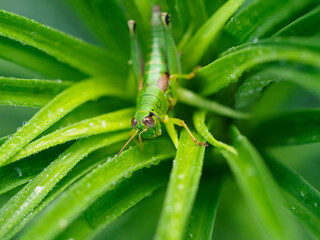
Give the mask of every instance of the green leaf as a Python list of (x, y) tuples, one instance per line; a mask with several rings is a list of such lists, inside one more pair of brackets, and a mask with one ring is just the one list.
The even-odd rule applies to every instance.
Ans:
[(23, 186), (24, 185), (20, 186), (19, 186), (4, 194), (0, 196), (0, 208), (15, 195)]
[(219, 197), (222, 186), (222, 176), (211, 177), (203, 175), (201, 181), (197, 195), (190, 218), (190, 221), (187, 230), (186, 239), (191, 240), (193, 239), (210, 240), (212, 239), (212, 235), (218, 204)]
[(77, 13), (80, 17), (97, 36), (101, 40), (103, 41), (104, 35), (103, 37), (104, 33), (102, 32), (101, 31), (101, 26), (98, 24), (97, 23), (95, 16), (95, 14), (92, 8), (92, 1), (90, 0), (66, 0)]
[(312, 93), (317, 97), (320, 98), (320, 74), (316, 72), (308, 71), (303, 71), (290, 68), (287, 66), (283, 67), (273, 67), (267, 68), (258, 72), (247, 78), (239, 88), (236, 95), (236, 101), (235, 108), (244, 111), (250, 111), (255, 103), (259, 98), (262, 94), (263, 90), (273, 82), (285, 81), (292, 82), (302, 87)]
[(188, 90), (181, 87), (180, 86), (177, 92), (177, 93), (179, 101), (186, 104), (196, 107), (201, 108), (220, 115), (229, 117), (234, 118), (243, 119), (251, 117), (249, 116), (251, 115), (245, 113), (239, 112), (233, 109), (213, 101), (208, 100), (198, 95), (193, 92)]
[(72, 84), (72, 82), (64, 81), (41, 80), (37, 79), (28, 79), (8, 78), (0, 77), (0, 104), (10, 105), (14, 105), (34, 107), (42, 107), (44, 106), (59, 93), (68, 87)]
[[(104, 114), (108, 112), (116, 111), (120, 109), (127, 108), (128, 104), (128, 99), (120, 99), (119, 97), (111, 96), (104, 96), (104, 97), (83, 104), (72, 111), (65, 116), (41, 134), (42, 136), (50, 133), (64, 127), (74, 124), (83, 120), (99, 116)], [(112, 102), (112, 104), (109, 103)]]
[(122, 141), (128, 138), (128, 133), (123, 133), (112, 136), (101, 135), (92, 137), (87, 139), (80, 140), (71, 146), (43, 171), (29, 183), (2, 207), (0, 212), (0, 238), (4, 238), (12, 229), (17, 224), (29, 213), (34, 209), (49, 192), (77, 163), (91, 152), (99, 148), (107, 146), (119, 141)]
[(285, 145), (300, 144), (318, 142), (320, 141), (319, 125), (320, 123), (320, 109), (312, 109), (308, 110), (303, 110), (292, 112), (274, 114), (260, 121), (254, 129), (253, 134), (253, 139), (255, 139), (257, 144), (270, 145)]
[(237, 155), (226, 151), (222, 152), (226, 159), (245, 199), (250, 207), (252, 213), (263, 227), (260, 229), (262, 230), (261, 234), (266, 239), (282, 240), (287, 239), (295, 239), (292, 229), (288, 229), (289, 224), (288, 220), (281, 214), (281, 210), (275, 201), (281, 199), (279, 191), (276, 185), (262, 159), (258, 153), (246, 138), (238, 132), (235, 126), (232, 130), (234, 145), (238, 153)]
[(320, 6), (316, 7), (316, 8), (297, 19), (293, 22), (288, 25), (275, 34), (273, 37), (278, 36), (313, 36), (318, 34), (319, 33), (319, 29), (318, 27), (320, 23)]
[(221, 38), (222, 44), (225, 45), (224, 49), (251, 41), (269, 36), (282, 26), (284, 26), (294, 20), (306, 9), (310, 8), (316, 4), (316, 1), (312, 0), (307, 0), (303, 1), (299, 0), (255, 0), (250, 3), (240, 11), (229, 21), (224, 30), (224, 34)]
[(298, 217), (299, 220), (304, 223), (306, 227), (310, 229), (317, 238), (320, 238), (320, 207), (319, 209), (320, 201), (320, 193), (312, 186), (301, 176), (295, 172), (291, 170), (277, 161), (269, 159), (268, 164), (271, 169), (275, 179), (284, 191), (291, 195), (292, 198), (289, 197), (285, 199), (283, 203), (291, 213)]
[(114, 54), (121, 55), (127, 59), (130, 55), (129, 40), (129, 33), (127, 25), (127, 20), (124, 14), (122, 7), (116, 0), (103, 1), (99, 0), (88, 1), (91, 2), (91, 7), (94, 14), (93, 18), (94, 17), (99, 24), (99, 31), (102, 36), (103, 34), (103, 39), (106, 45)]
[(139, 202), (150, 195), (160, 187), (162, 187), (167, 180), (169, 169), (169, 164), (161, 165), (150, 169), (146, 169), (133, 174), (133, 176), (119, 184), (116, 188), (107, 192), (97, 200), (78, 218), (57, 238), (61, 239), (67, 239), (71, 238), (78, 239), (91, 239), (110, 223)]
[(50, 149), (42, 153), (35, 155), (29, 157), (20, 161), (0, 168), (0, 177), (1, 181), (0, 186), (0, 194), (6, 193), (16, 187), (24, 184), (28, 182), (41, 172), (45, 167), (59, 155), (62, 151), (66, 149), (66, 146), (58, 146), (60, 147)]
[(127, 57), (128, 53), (129, 53), (128, 32), (126, 24), (126, 20), (124, 16), (123, 10), (118, 2), (114, 0), (107, 1), (93, 0), (67, 0), (77, 12), (104, 44), (108, 49), (108, 50), (114, 54), (120, 54)]
[[(194, 0), (187, 0), (182, 2), (186, 2), (190, 15), (190, 17), (189, 21), (194, 25), (195, 29), (197, 29), (201, 27), (205, 22), (208, 18), (204, 3), (204, 0), (192, 1)], [(184, 15), (186, 15), (185, 13)]]
[(141, 152), (138, 146), (123, 152), (118, 158), (114, 158), (100, 165), (67, 190), (53, 203), (44, 210), (29, 226), (21, 235), (20, 239), (53, 239), (59, 234), (80, 215), (88, 206), (105, 192), (116, 186), (119, 182), (132, 173), (151, 164), (156, 164), (160, 161), (173, 157), (175, 152), (171, 142), (160, 139), (155, 139), (146, 143), (145, 142), (143, 152)]
[(232, 82), (236, 82), (243, 73), (260, 64), (265, 63), (278, 61), (280, 60), (291, 61), (316, 67), (320, 67), (320, 45), (318, 40), (316, 40), (297, 38), (284, 39), (278, 38), (280, 39), (266, 40), (255, 43), (246, 44), (232, 49), (219, 59), (197, 71), (197, 76), (199, 76), (203, 87), (202, 94), (207, 95), (214, 93), (227, 86)]
[(205, 111), (198, 111), (193, 115), (194, 125), (195, 127), (198, 132), (208, 143), (217, 148), (221, 151), (221, 150), (225, 150), (228, 151), (233, 154), (237, 154), (237, 151), (231, 146), (215, 139), (209, 131), (209, 130), (205, 123), (206, 113)]
[(185, 33), (185, 32), (189, 25), (189, 12), (187, 8), (185, 9), (187, 1), (175, 0), (174, 1), (166, 0), (164, 5), (162, 11), (165, 11), (169, 13), (172, 21), (171, 22), (173, 31), (172, 32), (173, 37), (177, 40), (176, 44), (177, 43)]
[(119, 57), (111, 54), (106, 50), (89, 44), (85, 42), (38, 23), (34, 21), (0, 9), (0, 35), (34, 47), (79, 70), (90, 75), (96, 76), (99, 75), (110, 75), (118, 76), (125, 68), (125, 64), (123, 63), (123, 59), (119, 59)]
[(182, 50), (181, 60), (184, 71), (189, 71), (198, 64), (201, 59), (207, 50), (214, 40), (218, 35), (226, 22), (242, 4), (243, 4), (244, 0), (231, 0), (227, 2), (206, 21), (202, 26), (187, 43)]
[(192, 140), (186, 131), (182, 131), (179, 142), (179, 147), (173, 164), (173, 168), (170, 176), (170, 180), (160, 218), (157, 231), (154, 239), (176, 240), (183, 239), (184, 235), (184, 228), (186, 227), (188, 219), (190, 215), (200, 179), (202, 169), (205, 147), (196, 145)]
[(0, 140), (0, 146), (11, 137), (9, 136), (3, 136), (5, 137), (1, 137)]
[[(136, 6), (138, 11), (139, 11), (140, 15), (145, 23), (149, 23), (151, 15), (151, 10), (153, 5), (155, 4), (154, 1), (144, 0), (134, 0)], [(162, 10), (163, 12), (163, 9)]]
[(20, 159), (31, 155), (54, 146), (60, 144), (67, 142), (72, 140), (99, 134), (103, 133), (119, 131), (124, 130), (131, 129), (131, 120), (134, 113), (134, 109), (130, 108), (109, 113), (93, 118), (84, 120), (63, 128), (61, 128), (34, 141), (26, 146), (14, 155), (7, 163), (11, 163)]
[(104, 83), (106, 82), (90, 79), (73, 85), (58, 95), (48, 104), (38, 112), (22, 127), (7, 141), (0, 147), (0, 166), (5, 165), (11, 157), (32, 140), (54, 123), (81, 104), (90, 100), (96, 99), (104, 95), (121, 95), (120, 91)]
[(22, 44), (16, 41), (0, 36), (0, 57), (9, 61), (20, 65), (41, 73), (49, 77), (70, 80), (77, 80), (85, 78), (85, 74), (84, 74), (73, 68), (65, 64), (35, 48), (28, 46)]
[[(121, 148), (124, 143), (120, 139), (120, 142), (117, 141), (117, 143), (102, 149), (98, 149), (82, 160), (74, 167), (70, 171), (67, 175), (58, 182), (37, 206), (12, 229), (6, 236), (7, 239), (10, 239), (21, 230), (24, 226), (53, 201), (64, 191), (72, 184), (80, 178), (89, 172), (100, 164), (105, 162), (107, 160), (111, 159)], [(106, 144), (106, 141), (101, 141), (102, 144), (96, 147), (98, 148)]]
[[(122, 0), (123, 5), (126, 10), (127, 20), (131, 19), (135, 21), (137, 25), (137, 33), (140, 45), (144, 59), (146, 59), (147, 53), (149, 52), (148, 45), (149, 47), (150, 27), (150, 19), (149, 17), (147, 22), (144, 20), (147, 19), (142, 15), (150, 16), (151, 16), (151, 8), (146, 11), (148, 12), (144, 12), (143, 15), (140, 12), (138, 8), (139, 3), (138, 5), (135, 1), (129, 0)], [(129, 37), (129, 34), (127, 30), (126, 32), (128, 33), (126, 37)]]
[[(165, 188), (161, 188), (153, 193), (150, 197), (144, 199), (139, 203), (121, 216), (113, 222), (108, 226), (100, 233), (93, 239), (101, 239), (124, 240), (122, 239), (131, 240), (152, 239), (153, 237), (157, 222), (160, 215), (161, 207), (163, 203), (165, 192)], [(122, 230), (125, 229), (125, 231)]]

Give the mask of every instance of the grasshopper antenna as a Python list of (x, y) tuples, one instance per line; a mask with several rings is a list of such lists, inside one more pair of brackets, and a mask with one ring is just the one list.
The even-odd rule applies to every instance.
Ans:
[(132, 137), (131, 135), (131, 137), (125, 144), (121, 149), (117, 155), (116, 158), (118, 158), (118, 157), (121, 153), (131, 141), (138, 133), (140, 131), (137, 129), (135, 133), (134, 133)]
[(141, 136), (143, 132), (147, 131), (147, 128), (144, 129), (144, 130), (140, 132), (139, 137), (140, 149), (143, 150), (143, 147), (142, 140)]

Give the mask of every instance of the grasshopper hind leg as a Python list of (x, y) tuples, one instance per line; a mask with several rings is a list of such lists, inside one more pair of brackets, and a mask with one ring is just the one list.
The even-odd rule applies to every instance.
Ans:
[(176, 118), (171, 118), (167, 115), (166, 115), (163, 121), (164, 122), (169, 135), (172, 140), (177, 148), (178, 144), (178, 138), (174, 128), (174, 125), (177, 125), (182, 127), (187, 131), (191, 138), (196, 144), (200, 146), (205, 145), (203, 146), (208, 146), (208, 144), (204, 142), (200, 142), (195, 138), (190, 130), (184, 121), (180, 119)]

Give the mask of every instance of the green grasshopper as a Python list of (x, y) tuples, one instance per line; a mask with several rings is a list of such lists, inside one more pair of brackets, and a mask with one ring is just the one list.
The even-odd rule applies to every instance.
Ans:
[(173, 108), (177, 101), (177, 80), (180, 78), (191, 78), (194, 74), (194, 72), (190, 74), (181, 74), (181, 69), (177, 49), (171, 34), (170, 21), (170, 16), (166, 13), (161, 13), (159, 6), (154, 6), (151, 19), (151, 41), (150, 52), (148, 56), (148, 60), (145, 64), (144, 75), (143, 72), (136, 33), (136, 23), (132, 20), (128, 21), (131, 43), (131, 53), (133, 69), (135, 77), (139, 83), (139, 90), (137, 98), (137, 102), (136, 111), (131, 122), (132, 127), (137, 130), (123, 147), (118, 154), (117, 157), (133, 138), (139, 133), (139, 140), (142, 145), (141, 137), (148, 138), (153, 138), (161, 135), (161, 122), (165, 124), (166, 129), (176, 148), (178, 147), (178, 139), (174, 124), (185, 128), (195, 143), (199, 145), (208, 145), (205, 143), (198, 142), (189, 129), (183, 120), (176, 118), (169, 117), (168, 112)]

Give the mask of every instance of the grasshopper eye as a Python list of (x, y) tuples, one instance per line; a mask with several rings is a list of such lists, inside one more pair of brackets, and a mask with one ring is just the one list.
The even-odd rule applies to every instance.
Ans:
[(143, 124), (150, 128), (154, 127), (155, 125), (155, 120), (151, 117), (153, 116), (149, 116), (145, 117), (142, 121)]
[(131, 121), (131, 124), (133, 128), (136, 128), (137, 123), (138, 123), (136, 119), (134, 117)]

